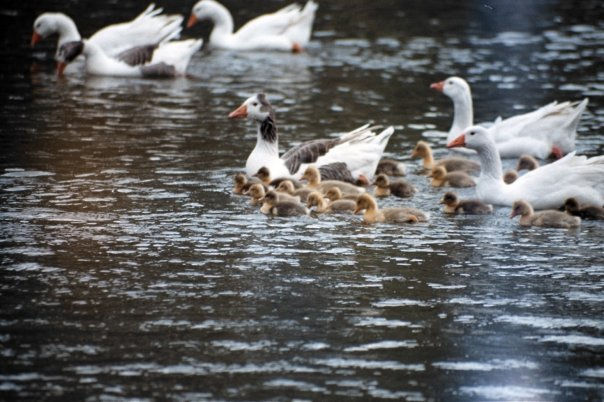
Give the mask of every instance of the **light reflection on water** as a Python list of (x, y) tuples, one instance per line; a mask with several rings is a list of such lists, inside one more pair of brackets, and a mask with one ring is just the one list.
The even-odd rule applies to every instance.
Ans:
[[(418, 400), (443, 399), (597, 399), (602, 396), (603, 283), (602, 225), (586, 221), (579, 230), (524, 229), (508, 218), (509, 209), (499, 209), (491, 216), (445, 217), (436, 202), (442, 194), (415, 172), (419, 162), (410, 160), (410, 150), (425, 130), (447, 130), (451, 121), (451, 101), (427, 88), (430, 83), (452, 74), (464, 75), (472, 85), (478, 122), (525, 111), (552, 101), (590, 97), (590, 105), (579, 131), (578, 151), (592, 155), (604, 153), (601, 74), (597, 69), (604, 26), (539, 2), (514, 24), (476, 19), (484, 13), (463, 7), (446, 18), (429, 1), (392, 13), (392, 1), (375, 10), (365, 5), (364, 31), (357, 30), (343, 1), (322, 5), (316, 38), (304, 55), (246, 54), (204, 51), (193, 59), (189, 79), (150, 81), (73, 76), (57, 81), (37, 49), (38, 70), (24, 76), (3, 65), (15, 78), (3, 84), (9, 99), (4, 108), (0, 162), (0, 229), (2, 280), (0, 284), (0, 353), (7, 364), (0, 374), (0, 396), (38, 399), (43, 396), (108, 397), (171, 397), (177, 399), (264, 399), (293, 396), (316, 399), (353, 397)], [(316, 216), (288, 219), (263, 217), (244, 197), (231, 195), (231, 176), (241, 168), (255, 140), (254, 128), (249, 123), (228, 121), (225, 116), (251, 94), (265, 90), (276, 107), (282, 150), (302, 141), (352, 129), (368, 121), (398, 126), (386, 154), (408, 162), (409, 178), (421, 191), (407, 203), (431, 212), (431, 222), (415, 226), (364, 226), (357, 216)], [(584, 1), (583, 15), (602, 8)], [(386, 199), (382, 206), (400, 205), (400, 200)], [(342, 16), (346, 21), (335, 30), (332, 22)], [(441, 149), (443, 137), (428, 137)], [(551, 17), (532, 21), (535, 12)], [(250, 10), (268, 7), (252, 2)]]

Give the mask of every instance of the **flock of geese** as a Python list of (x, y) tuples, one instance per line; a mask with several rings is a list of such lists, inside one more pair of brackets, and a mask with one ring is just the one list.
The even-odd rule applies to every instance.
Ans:
[[(421, 159), (434, 187), (475, 187), (477, 199), (461, 200), (453, 192), (446, 192), (441, 200), (445, 213), (488, 214), (497, 206), (512, 207), (511, 217), (520, 215), (520, 226), (577, 227), (582, 219), (604, 219), (604, 156), (588, 157), (575, 154), (576, 129), (589, 101), (551, 103), (531, 112), (476, 125), (473, 116), (471, 88), (463, 78), (451, 77), (430, 86), (452, 99), (454, 107), (453, 123), (447, 134), (447, 148), (458, 151), (460, 156), (435, 160), (430, 145), (423, 141), (418, 142), (411, 156)], [(234, 193), (248, 195), (264, 214), (282, 216), (307, 215), (312, 207), (316, 213), (363, 213), (364, 222), (416, 223), (428, 221), (429, 214), (413, 207), (379, 208), (376, 198), (389, 196), (409, 198), (418, 190), (404, 178), (406, 168), (402, 162), (381, 158), (395, 129), (391, 126), (378, 132), (379, 126), (365, 125), (338, 137), (305, 142), (280, 155), (274, 110), (266, 95), (257, 93), (228, 115), (231, 119), (246, 118), (255, 122), (257, 127), (257, 143), (246, 161), (245, 172), (235, 175)], [(31, 46), (52, 34), (59, 34), (55, 57), (59, 76), (69, 69), (69, 64), (83, 55), (85, 71), (92, 75), (131, 77), (173, 77), (185, 75), (190, 59), (202, 46), (202, 39), (179, 40), (184, 19), (181, 15), (165, 15), (152, 4), (132, 21), (107, 26), (86, 39), (82, 38), (73, 20), (63, 13), (43, 13), (34, 22)], [(213, 26), (207, 47), (239, 51), (262, 50), (301, 52), (310, 40), (317, 4), (310, 0), (302, 7), (294, 4), (251, 20), (235, 32), (232, 16), (226, 8), (214, 0), (200, 0), (194, 6), (187, 24), (189, 28), (201, 20), (212, 20)], [(503, 173), (501, 158), (520, 158), (516, 170)], [(536, 160), (546, 161), (550, 156), (557, 160), (544, 166)]]

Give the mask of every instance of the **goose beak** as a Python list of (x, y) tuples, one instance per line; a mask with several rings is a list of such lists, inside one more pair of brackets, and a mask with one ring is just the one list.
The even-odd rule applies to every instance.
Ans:
[(57, 76), (59, 77), (63, 76), (64, 71), (67, 65), (65, 62), (57, 62)]
[(31, 45), (32, 47), (36, 45), (42, 39), (41, 35), (34, 31), (32, 35), (31, 41)]
[(465, 141), (465, 136), (463, 133), (457, 137), (447, 144), (447, 148), (462, 147), (466, 146)]
[(439, 202), (439, 204), (445, 204), (445, 202), (444, 198), (441, 198)]
[(441, 81), (441, 82), (432, 83), (430, 86), (431, 89), (434, 89), (440, 92), (443, 92), (444, 88), (445, 81)]
[(510, 213), (510, 218), (515, 218), (513, 217), (517, 216), (517, 214), (515, 210), (512, 210), (511, 215)]
[(357, 207), (355, 207), (355, 209), (353, 213), (354, 214), (359, 214), (362, 210), (361, 208)]
[(230, 119), (239, 118), (243, 118), (247, 117), (247, 105), (244, 104), (229, 114), (228, 116)]
[(189, 18), (187, 24), (187, 28), (191, 28), (192, 27), (198, 22), (198, 18), (192, 13)]

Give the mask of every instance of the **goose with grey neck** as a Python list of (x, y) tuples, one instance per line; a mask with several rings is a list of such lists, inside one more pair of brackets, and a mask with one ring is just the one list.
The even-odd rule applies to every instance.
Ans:
[(254, 121), (257, 126), (257, 138), (256, 145), (246, 161), (246, 171), (248, 175), (253, 175), (262, 167), (267, 167), (272, 177), (292, 177), (299, 180), (310, 164), (318, 167), (330, 165), (348, 169), (354, 179), (371, 179), (381, 158), (390, 137), (394, 131), (393, 127), (388, 127), (379, 134), (375, 134), (372, 127), (366, 125), (334, 139), (325, 139), (308, 141), (291, 149), (280, 157), (278, 143), (278, 135), (273, 108), (264, 94), (258, 94), (249, 98), (238, 108), (229, 114), (229, 118), (247, 118)]
[(295, 4), (290, 5), (270, 14), (262, 15), (248, 22), (235, 33), (233, 19), (228, 9), (216, 1), (212, 0), (201, 0), (194, 5), (187, 27), (191, 27), (199, 21), (208, 19), (212, 21), (214, 26), (209, 39), (209, 46), (214, 48), (235, 50), (240, 51), (269, 50), (290, 51), (296, 53), (301, 52), (310, 40), (317, 4), (309, 0), (303, 8)]
[(466, 147), (476, 151), (481, 162), (481, 173), (476, 184), (476, 194), (481, 201), (496, 205), (512, 206), (516, 200), (525, 199), (536, 209), (558, 208), (563, 205), (566, 199), (574, 196), (579, 202), (600, 205), (604, 204), (604, 156), (588, 158), (584, 156), (578, 156), (573, 152), (555, 162), (530, 171), (510, 184), (504, 183), (500, 156), (493, 140), (487, 129), (479, 126), (472, 126), (447, 144), (447, 148)]
[[(524, 153), (544, 160), (551, 154), (559, 158), (575, 149), (576, 131), (581, 117), (588, 103), (588, 98), (580, 102), (565, 102), (561, 103), (553, 102), (529, 113), (514, 116), (503, 120), (499, 118), (487, 128), (494, 139), (497, 148), (501, 157), (506, 158), (520, 157)], [(447, 142), (452, 141), (460, 132), (473, 125), (473, 114), (472, 97), (470, 87), (466, 81), (459, 77), (450, 77), (443, 81), (431, 84), (431, 88), (443, 93), (452, 99), (454, 106), (454, 117), (452, 125), (447, 135)]]
[[(176, 38), (181, 34), (183, 18), (181, 15), (160, 15), (164, 11), (160, 8), (156, 9), (153, 3), (139, 15), (131, 21), (110, 25), (96, 32), (88, 40), (102, 49), (109, 57), (113, 57), (130, 48), (156, 43)], [(31, 44), (33, 46), (43, 39), (54, 34), (58, 34), (57, 51), (64, 43), (83, 40), (74, 21), (68, 16), (62, 13), (56, 13), (46, 12), (37, 17), (34, 23)]]

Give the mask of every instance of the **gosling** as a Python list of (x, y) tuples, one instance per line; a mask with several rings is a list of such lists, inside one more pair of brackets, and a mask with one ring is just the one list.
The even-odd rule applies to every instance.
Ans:
[(310, 211), (303, 205), (297, 202), (287, 201), (278, 201), (278, 195), (275, 191), (271, 190), (265, 196), (262, 200), (263, 204), (261, 211), (268, 215), (278, 216), (282, 217), (293, 216), (308, 215)]
[(547, 210), (536, 212), (535, 213), (532, 207), (527, 201), (522, 200), (518, 200), (513, 203), (510, 219), (519, 215), (521, 216), (519, 224), (526, 227), (534, 226), (560, 228), (570, 228), (579, 227), (582, 219), (557, 210)]
[(415, 192), (417, 191), (415, 187), (403, 179), (394, 180), (392, 181), (384, 174), (379, 174), (376, 178), (374, 182), (376, 186), (373, 194), (377, 197), (385, 197), (391, 195), (398, 197), (405, 198), (412, 197)]
[(314, 191), (307, 197), (307, 207), (310, 208), (316, 206), (315, 212), (320, 213), (352, 213), (355, 209), (356, 205), (355, 201), (342, 199), (328, 202), (319, 191)]
[(410, 223), (423, 222), (429, 219), (428, 214), (415, 208), (404, 207), (379, 209), (376, 201), (370, 194), (361, 194), (356, 201), (356, 207), (354, 213), (357, 214), (364, 210), (363, 222), (371, 224), (379, 222), (398, 223)]
[(476, 184), (472, 178), (466, 173), (462, 171), (456, 171), (447, 173), (447, 171), (444, 166), (437, 166), (432, 169), (431, 175), (432, 179), (430, 184), (435, 187), (441, 187), (448, 183), (452, 187), (461, 188), (470, 187), (474, 187)]
[(454, 192), (446, 192), (439, 203), (444, 204), (444, 212), (448, 214), (491, 214), (494, 208), (489, 204), (484, 203), (478, 200), (460, 200)]

